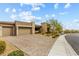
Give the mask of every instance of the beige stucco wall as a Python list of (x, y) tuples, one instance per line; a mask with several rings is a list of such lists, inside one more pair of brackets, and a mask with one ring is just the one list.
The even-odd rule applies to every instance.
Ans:
[(19, 36), (18, 35), (20, 34), (18, 33), (19, 27), (28, 27), (26, 28), (30, 27), (31, 29), (31, 33), (34, 34), (35, 32), (35, 23), (33, 22), (27, 23), (29, 22), (18, 22), (12, 23), (8, 23), (4, 22), (6, 23), (2, 22), (2, 24), (0, 21), (0, 36), (2, 36), (2, 28), (3, 26), (8, 27), (13, 27), (13, 35)]
[(41, 31), (42, 33), (46, 33), (47, 31), (47, 24), (46, 23), (42, 23), (41, 26)]
[(2, 36), (2, 26), (0, 26), (0, 36)]
[(36, 23), (32, 22), (32, 34), (35, 34), (35, 24)]
[[(28, 28), (29, 27), (33, 29), (31, 31), (33, 35), (35, 32), (35, 23), (33, 22), (28, 23), (26, 22), (15, 22), (16, 30), (16, 35), (19, 35), (18, 31), (19, 29), (19, 27), (27, 27)], [(27, 30), (27, 29), (26, 28), (26, 30)], [(29, 30), (30, 30), (30, 29), (29, 28)]]

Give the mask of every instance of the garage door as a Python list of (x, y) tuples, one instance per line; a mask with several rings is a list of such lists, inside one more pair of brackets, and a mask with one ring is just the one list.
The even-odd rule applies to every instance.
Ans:
[(2, 36), (12, 36), (13, 34), (13, 27), (2, 27)]
[(18, 35), (24, 35), (31, 34), (32, 28), (27, 27), (29, 28), (25, 27), (19, 27), (18, 31)]

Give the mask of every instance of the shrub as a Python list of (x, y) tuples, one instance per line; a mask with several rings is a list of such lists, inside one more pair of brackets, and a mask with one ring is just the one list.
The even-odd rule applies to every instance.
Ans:
[(0, 41), (0, 54), (3, 53), (6, 47), (6, 45), (5, 41)]
[(64, 33), (79, 33), (79, 30), (64, 30)]
[(7, 55), (9, 56), (24, 56), (24, 52), (20, 50), (15, 50), (17, 51), (12, 51), (12, 52)]
[(45, 33), (42, 33), (43, 36)]
[(58, 31), (53, 31), (52, 34), (52, 38), (55, 38), (59, 36), (59, 35)]

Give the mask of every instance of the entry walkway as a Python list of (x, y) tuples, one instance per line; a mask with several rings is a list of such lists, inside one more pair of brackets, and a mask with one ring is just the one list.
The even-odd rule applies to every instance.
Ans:
[(71, 46), (70, 45), (66, 40), (64, 36), (65, 35), (61, 35), (56, 41), (55, 43), (52, 47), (48, 55), (49, 56), (78, 56)]

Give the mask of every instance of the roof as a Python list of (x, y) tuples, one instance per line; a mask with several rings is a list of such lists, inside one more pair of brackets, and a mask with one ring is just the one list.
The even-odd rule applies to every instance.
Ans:
[(0, 21), (0, 24), (8, 24), (13, 25), (17, 22), (18, 23), (33, 23), (31, 22), (23, 22), (19, 21), (11, 22), (4, 21)]
[(0, 21), (0, 24), (14, 24), (14, 22), (12, 22)]

